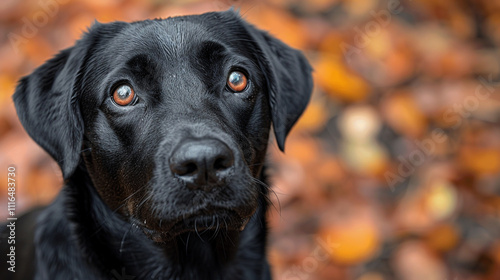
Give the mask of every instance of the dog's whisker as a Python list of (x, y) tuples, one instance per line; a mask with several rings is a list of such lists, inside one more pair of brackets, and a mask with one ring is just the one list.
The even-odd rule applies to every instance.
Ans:
[(280, 217), (282, 213), (281, 212), (282, 206), (281, 208), (281, 203), (280, 199), (278, 195), (274, 189), (269, 189), (270, 192), (276, 197), (276, 201), (278, 204), (278, 206), (276, 206), (274, 202), (270, 199), (272, 198), (266, 196), (265, 198), (269, 205), (270, 205), (279, 213)]
[[(228, 235), (228, 233), (226, 233), (226, 236), (229, 241), (230, 241), (232, 246), (236, 246), (236, 245), (232, 239), (231, 236)], [(224, 220), (227, 228), (227, 223), (225, 219), (224, 217)]]
[(210, 239), (212, 240), (217, 236), (219, 227), (218, 221), (218, 217), (215, 215), (213, 215), (212, 218), (212, 223), (210, 227), (211, 228), (213, 229), (215, 226), (215, 229)]
[[(224, 253), (224, 257), (226, 257), (225, 242), (221, 242), (222, 248), (223, 248), (222, 251)], [(229, 239), (227, 231), (225, 234), (224, 232), (225, 238), (225, 239)]]
[(132, 224), (131, 223), (129, 230), (125, 232), (121, 241), (120, 246), (119, 253), (120, 251), (120, 256), (122, 255), (123, 249), (123, 245), (124, 247), (126, 237), (130, 231), (131, 231), (134, 225)]
[(124, 199), (123, 200), (122, 202), (125, 203), (134, 196), (145, 188), (149, 186), (147, 185), (143, 185), (145, 186), (140, 187), (134, 192), (130, 195), (128, 196)]
[(259, 179), (257, 178), (251, 177), (252, 180), (256, 182), (260, 185), (266, 187), (267, 189), (271, 189), (271, 187), (270, 186)]
[(188, 250), (189, 242), (191, 234), (191, 232), (189, 232), (187, 237), (185, 245), (185, 248), (186, 252), (185, 250), (186, 255), (188, 254)]
[(204, 242), (204, 241), (199, 232), (197, 226), (197, 219), (195, 219), (194, 222), (195, 228), (195, 232), (200, 239)]
[(216, 220), (216, 227), (215, 234), (217, 235), (219, 233), (220, 229), (220, 223), (218, 215), (216, 218), (217, 222)]
[(264, 196), (266, 200), (266, 202), (274, 208), (280, 215), (281, 217), (281, 203), (279, 197), (274, 189), (267, 184), (256, 178), (253, 178), (252, 176), (252, 180), (262, 186), (266, 187), (268, 191), (270, 191), (276, 198), (277, 203), (278, 201), (278, 205), (277, 207), (274, 203), (268, 196), (261, 192)]
[(150, 199), (151, 199), (151, 196), (147, 194), (145, 194), (143, 198), (142, 199), (142, 200), (137, 206), (135, 209), (135, 212), (138, 213), (140, 212), (140, 208)]
[(87, 149), (83, 149), (79, 152), (81, 153), (88, 152), (86, 151), (90, 151), (93, 149), (91, 148), (85, 148)]
[[(109, 221), (107, 220), (112, 218), (113, 217), (109, 217), (108, 219), (105, 219), (100, 222), (98, 227), (91, 236), (95, 236), (97, 234), (103, 229), (104, 225)], [(112, 213), (116, 213), (122, 208), (126, 206), (126, 200), (130, 199), (131, 197), (137, 193), (141, 189), (139, 189), (128, 197), (126, 198), (122, 204), (112, 211)], [(138, 206), (136, 210), (140, 209), (139, 208)], [(145, 201), (141, 202), (143, 203), (147, 202)], [(144, 188), (143, 186), (142, 188)]]
[(248, 167), (258, 166), (262, 166), (264, 164), (270, 164), (265, 161), (262, 162), (259, 162), (251, 164), (248, 165)]
[(254, 4), (252, 5), (245, 10), (247, 11), (244, 11), (241, 15), (244, 19), (245, 17), (251, 10), (257, 6), (257, 4)]

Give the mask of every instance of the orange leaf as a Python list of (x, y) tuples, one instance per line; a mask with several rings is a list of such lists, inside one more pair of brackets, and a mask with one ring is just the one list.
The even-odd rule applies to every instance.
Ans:
[(460, 236), (458, 231), (453, 225), (449, 224), (444, 224), (436, 227), (429, 232), (427, 238), (427, 243), (429, 247), (437, 251), (442, 252), (446, 252), (454, 248), (458, 241)]
[(371, 221), (364, 219), (353, 219), (347, 223), (330, 227), (328, 227), (320, 232), (320, 237), (328, 247), (327, 251), (332, 259), (333, 260), (341, 264), (350, 265), (362, 262), (374, 256), (378, 250), (379, 246), (380, 238), (378, 231), (375, 226)]
[(382, 111), (390, 126), (395, 130), (409, 137), (416, 138), (423, 135), (427, 128), (427, 121), (421, 111), (417, 106), (413, 98), (407, 94), (396, 94), (389, 97), (382, 105)]
[(328, 117), (328, 113), (322, 102), (316, 101), (311, 101), (307, 108), (297, 123), (294, 127), (294, 129), (301, 130), (316, 131), (324, 127)]
[(340, 58), (330, 55), (322, 55), (319, 60), (315, 63), (314, 68), (315, 68), (314, 75), (316, 81), (320, 87), (326, 91), (329, 95), (335, 99), (341, 99), (339, 100), (350, 102), (363, 100), (367, 98), (370, 89), (367, 83), (348, 69), (343, 63)]
[(472, 172), (479, 175), (482, 174), (498, 174), (500, 171), (500, 151), (496, 149), (491, 148), (471, 147), (465, 147), (460, 150), (459, 156), (460, 162), (463, 167)]
[(253, 4), (253, 6), (247, 6), (242, 8), (242, 13), (244, 18), (258, 27), (269, 32), (273, 35), (292, 47), (299, 49), (305, 49), (307, 42), (307, 32), (301, 22), (284, 10), (271, 7), (260, 4), (260, 5)]

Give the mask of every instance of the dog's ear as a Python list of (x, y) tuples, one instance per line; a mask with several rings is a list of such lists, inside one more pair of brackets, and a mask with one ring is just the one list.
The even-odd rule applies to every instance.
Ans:
[(22, 124), (29, 135), (54, 158), (61, 168), (65, 179), (71, 175), (78, 164), (83, 135), (83, 122), (80, 115), (74, 92), (75, 80), (85, 54), (84, 50), (75, 46), (63, 51), (37, 69), (31, 74), (21, 79), (13, 97), (17, 113)]
[(263, 31), (259, 30), (245, 22), (246, 29), (250, 34), (260, 50), (258, 58), (261, 67), (265, 69), (265, 75), (267, 82), (273, 126), (278, 146), (283, 151), (286, 137), (291, 129), (305, 109), (309, 101), (313, 86), (312, 73), (312, 68), (303, 54), (299, 51), (288, 46), (282, 42)]
[(72, 175), (79, 162), (83, 138), (83, 122), (80, 112), (77, 95), (82, 69), (89, 52), (90, 47), (97, 44), (96, 39), (110, 24), (96, 24), (72, 47), (64, 50), (40, 66), (31, 74), (22, 78), (19, 82), (13, 97), (17, 113), (22, 124), (29, 135), (56, 160), (62, 171), (65, 180)]

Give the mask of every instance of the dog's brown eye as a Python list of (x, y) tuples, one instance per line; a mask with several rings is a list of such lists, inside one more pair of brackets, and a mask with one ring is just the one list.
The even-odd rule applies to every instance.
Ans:
[(113, 98), (115, 102), (119, 105), (124, 106), (129, 105), (134, 99), (135, 93), (131, 86), (127, 85), (120, 85), (120, 86), (116, 88), (113, 94)]
[(229, 88), (236, 92), (240, 92), (244, 90), (246, 88), (247, 84), (247, 78), (242, 72), (236, 71), (232, 71), (234, 72), (231, 72), (227, 80), (227, 84)]

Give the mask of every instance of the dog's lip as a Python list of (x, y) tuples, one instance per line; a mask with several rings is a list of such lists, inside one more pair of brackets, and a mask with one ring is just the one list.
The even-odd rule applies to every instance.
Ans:
[(243, 231), (249, 222), (251, 217), (242, 217), (236, 212), (231, 210), (223, 209), (222, 210), (202, 211), (180, 218), (168, 223), (163, 222), (161, 228), (152, 228), (145, 224), (140, 224), (143, 231), (149, 238), (158, 243), (166, 242), (183, 233), (190, 232), (196, 232), (200, 233), (209, 230), (214, 230)]

